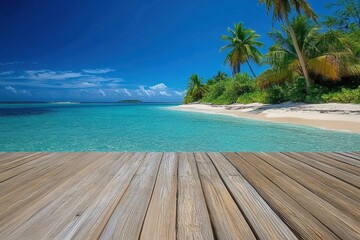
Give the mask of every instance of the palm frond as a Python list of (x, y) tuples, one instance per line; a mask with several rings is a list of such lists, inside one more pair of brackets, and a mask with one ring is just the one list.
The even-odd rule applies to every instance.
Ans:
[(316, 58), (310, 59), (307, 63), (309, 71), (317, 75), (320, 75), (327, 79), (331, 80), (332, 81), (336, 81), (340, 80), (340, 70), (339, 61), (333, 56), (329, 55), (325, 55)]
[(288, 68), (273, 68), (265, 71), (260, 75), (257, 78), (256, 82), (258, 86), (262, 89), (266, 88), (273, 84), (280, 84), (284, 82), (289, 80), (293, 80), (297, 75), (297, 73), (288, 69)]

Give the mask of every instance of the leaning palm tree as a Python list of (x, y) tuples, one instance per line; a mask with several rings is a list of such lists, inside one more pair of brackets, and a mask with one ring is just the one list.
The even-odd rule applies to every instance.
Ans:
[(257, 40), (261, 37), (255, 31), (250, 29), (244, 28), (242, 23), (234, 24), (234, 29), (228, 28), (229, 36), (225, 35), (222, 36), (221, 39), (228, 42), (228, 44), (222, 47), (220, 51), (231, 49), (226, 58), (225, 62), (230, 64), (232, 70), (233, 76), (240, 72), (240, 66), (246, 62), (255, 78), (256, 76), (250, 64), (249, 60), (253, 60), (255, 63), (259, 63), (262, 56), (261, 52), (259, 51), (257, 47), (261, 47), (265, 45)]
[[(342, 35), (336, 32), (321, 33), (318, 27), (304, 17), (298, 17), (290, 24), (298, 37), (298, 41), (300, 50), (304, 55), (305, 62), (310, 76), (324, 80), (333, 81), (339, 81), (344, 78), (360, 76), (360, 63), (357, 55), (356, 48), (353, 48)], [(271, 32), (270, 36), (274, 39), (275, 43), (269, 50), (265, 57), (265, 62), (271, 66), (271, 69), (267, 70), (258, 77), (258, 82), (261, 87), (265, 87), (274, 83), (280, 83), (285, 81), (294, 79), (299, 76), (304, 76), (296, 50), (291, 38), (291, 34), (289, 29), (283, 25), (282, 32), (278, 31)]]
[(290, 33), (291, 39), (293, 43), (304, 77), (308, 88), (312, 83), (308, 72), (304, 56), (304, 54), (301, 50), (294, 30), (291, 25), (289, 18), (289, 16), (293, 8), (299, 15), (303, 11), (306, 17), (310, 18), (316, 21), (317, 16), (314, 12), (311, 7), (306, 0), (259, 0), (259, 2), (265, 4), (268, 12), (273, 11), (273, 20), (280, 20), (281, 22), (285, 21)]
[(201, 80), (197, 74), (194, 74), (190, 76), (189, 82), (186, 95), (185, 98), (185, 103), (195, 102), (199, 100), (203, 97), (204, 91), (204, 86)]

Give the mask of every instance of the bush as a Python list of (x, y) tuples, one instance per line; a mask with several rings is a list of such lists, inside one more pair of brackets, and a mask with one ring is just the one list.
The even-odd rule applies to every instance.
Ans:
[(205, 94), (202, 100), (203, 102), (207, 102), (211, 103), (215, 100), (220, 96), (222, 95), (225, 90), (225, 86), (226, 80), (221, 80), (221, 81), (214, 83), (213, 84), (208, 86), (207, 92)]
[(243, 95), (242, 94), (255, 91), (255, 83), (249, 75), (245, 74), (238, 74), (233, 78), (226, 78), (219, 81), (208, 86), (207, 92), (202, 100), (204, 102), (208, 102), (216, 104), (231, 104), (236, 102), (239, 96)]
[(324, 101), (324, 99), (322, 97), (323, 94), (329, 92), (329, 89), (326, 88), (319, 85), (313, 84), (308, 90), (306, 96), (304, 100), (304, 102), (309, 103), (323, 103)]
[(306, 97), (307, 93), (306, 86), (306, 82), (304, 78), (302, 77), (300, 77), (292, 81), (290, 81), (285, 83), (283, 88), (284, 88), (283, 92), (287, 101), (300, 102), (304, 101)]
[(265, 100), (269, 103), (279, 103), (288, 101), (295, 102), (318, 103), (324, 102), (322, 95), (329, 92), (329, 89), (325, 87), (316, 84), (312, 85), (308, 90), (306, 87), (306, 83), (304, 77), (300, 77), (294, 80), (286, 82), (280, 85), (272, 85), (266, 89), (267, 94)]
[(253, 91), (255, 92), (250, 92), (242, 94), (237, 100), (238, 103), (246, 104), (258, 102), (259, 103), (268, 103), (267, 100), (267, 95), (265, 91)]
[(266, 97), (265, 101), (268, 103), (275, 103), (275, 104), (287, 101), (289, 100), (286, 97), (285, 90), (284, 92), (284, 87), (280, 85), (272, 85), (265, 91), (266, 93)]
[(342, 88), (341, 91), (324, 94), (322, 96), (322, 100), (326, 102), (348, 103), (351, 103), (360, 104), (360, 86), (356, 89), (350, 89)]
[(252, 79), (246, 76), (243, 78), (235, 78), (234, 80), (230, 81), (227, 82), (224, 93), (218, 98), (222, 99), (225, 102), (230, 103), (234, 103), (237, 101), (238, 97), (244, 94), (255, 91), (255, 84), (253, 80), (252, 82)]
[(220, 78), (207, 83), (203, 88), (199, 89), (195, 87), (185, 95), (184, 103), (198, 101), (216, 104), (231, 104), (236, 102), (246, 104), (255, 102), (266, 103), (280, 103), (288, 101), (296, 102), (317, 103), (327, 102), (350, 103), (360, 103), (360, 85), (355, 83), (356, 89), (352, 89), (348, 86), (343, 85), (340, 90), (340, 86), (328, 86), (313, 84), (308, 90), (306, 87), (306, 83), (304, 77), (298, 77), (292, 81), (288, 81), (280, 84), (274, 84), (270, 85), (265, 89), (257, 89), (255, 81), (248, 74), (238, 74), (232, 78), (226, 77)]

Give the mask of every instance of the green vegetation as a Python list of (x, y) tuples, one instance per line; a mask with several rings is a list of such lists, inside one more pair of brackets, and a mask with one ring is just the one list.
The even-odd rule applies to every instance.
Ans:
[[(317, 16), (305, 0), (292, 1), (288, 0), (259, 0), (260, 3), (264, 3), (268, 11), (273, 13), (273, 20), (279, 20), (282, 24), (280, 30), (273, 30), (269, 34), (275, 43), (269, 48), (267, 53), (263, 56), (259, 50), (264, 45), (259, 40), (260, 36), (253, 30), (245, 28), (242, 23), (235, 24), (233, 29), (228, 28), (229, 35), (221, 36), (222, 40), (227, 41), (227, 45), (223, 46), (220, 51), (228, 50), (225, 60), (230, 66), (232, 71), (232, 78), (221, 72), (204, 82), (195, 74), (191, 76), (184, 102), (188, 103), (195, 102), (203, 102), (216, 104), (247, 103), (259, 102), (264, 103), (279, 103), (287, 101), (315, 103), (329, 102), (350, 103), (360, 103), (360, 0), (339, 0), (328, 7), (336, 7), (335, 16), (325, 18), (322, 25), (317, 23)], [(265, 64), (271, 67), (256, 77), (251, 66), (251, 62), (258, 64)], [(240, 68), (243, 63), (248, 65), (253, 77), (245, 73), (240, 73)], [(289, 17), (294, 11), (299, 15), (290, 21)]]
[[(347, 44), (343, 34), (333, 31), (322, 33), (319, 30), (314, 24), (304, 17), (299, 17), (294, 19), (291, 25), (297, 35), (297, 41), (301, 47), (300, 50), (303, 54), (308, 74), (311, 79), (311, 84), (306, 80), (308, 89), (314, 82), (327, 81), (331, 81), (335, 82), (348, 77), (357, 76), (360, 74), (360, 65), (353, 48)], [(306, 76), (301, 72), (300, 64), (290, 37), (290, 34), (286, 26), (283, 26), (281, 31), (270, 32), (270, 36), (274, 39), (275, 44), (271, 46), (264, 60), (271, 68), (260, 75), (258, 79), (260, 84), (264, 87), (275, 82), (280, 83), (294, 79), (300, 76)]]
[(221, 39), (230, 43), (224, 46), (219, 50), (221, 51), (229, 49), (231, 50), (226, 57), (225, 63), (229, 63), (232, 69), (233, 76), (240, 72), (240, 66), (246, 62), (251, 70), (251, 71), (255, 78), (256, 76), (249, 62), (250, 59), (254, 61), (255, 63), (259, 63), (262, 56), (261, 52), (256, 48), (265, 45), (257, 40), (261, 36), (257, 34), (253, 30), (244, 28), (242, 23), (234, 24), (234, 30), (228, 27), (228, 31), (230, 34), (230, 36), (222, 35)]
[(336, 3), (328, 4), (326, 7), (331, 9), (336, 8), (336, 10), (334, 16), (327, 16), (324, 23), (327, 27), (344, 31), (352, 31), (360, 28), (360, 0), (338, 0), (334, 2)]
[(199, 101), (203, 97), (205, 90), (204, 86), (201, 79), (199, 78), (197, 74), (193, 74), (190, 78), (189, 84), (188, 85), (187, 94), (185, 95), (184, 102), (187, 103)]

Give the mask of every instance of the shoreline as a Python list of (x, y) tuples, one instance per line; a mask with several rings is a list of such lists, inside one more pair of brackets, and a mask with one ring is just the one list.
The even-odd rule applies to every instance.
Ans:
[(259, 103), (245, 104), (219, 105), (201, 104), (191, 104), (168, 107), (172, 110), (207, 113), (214, 114), (220, 114), (256, 120), (278, 123), (285, 123), (309, 126), (326, 130), (355, 133), (360, 134), (360, 105), (356, 104), (340, 104), (336, 103), (316, 104), (293, 103), (289, 102), (288, 103), (276, 104), (263, 104)]

